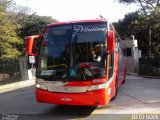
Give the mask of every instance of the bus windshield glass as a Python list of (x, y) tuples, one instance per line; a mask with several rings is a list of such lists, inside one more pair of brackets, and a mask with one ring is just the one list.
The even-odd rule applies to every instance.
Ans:
[(90, 80), (94, 78), (97, 78), (102, 77), (106, 75), (106, 41), (107, 23), (105, 22), (98, 22), (94, 23), (75, 23), (65, 25), (53, 26), (49, 26), (47, 29), (48, 32), (44, 35), (44, 40), (43, 40), (41, 45), (40, 52), (38, 60), (37, 77), (42, 78), (45, 80)]

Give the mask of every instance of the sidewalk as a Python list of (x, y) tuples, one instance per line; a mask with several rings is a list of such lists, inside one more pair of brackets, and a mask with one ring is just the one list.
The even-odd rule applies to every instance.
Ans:
[(160, 79), (160, 77), (158, 76), (150, 76), (144, 75), (140, 75), (137, 73), (128, 73), (127, 75), (135, 76), (140, 77), (147, 78)]
[(0, 93), (2, 93), (14, 90), (21, 88), (22, 88), (34, 85), (35, 83), (35, 79), (30, 79), (32, 80), (28, 80), (17, 82), (4, 85), (1, 85), (0, 88)]

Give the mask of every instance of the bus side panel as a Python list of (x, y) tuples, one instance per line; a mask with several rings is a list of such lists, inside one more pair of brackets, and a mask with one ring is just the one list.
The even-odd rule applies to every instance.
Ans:
[(123, 51), (125, 46), (124, 45), (122, 42), (120, 49), (119, 54), (118, 52), (119, 56), (119, 62), (118, 60), (119, 64), (118, 68), (119, 80), (121, 84), (125, 78), (127, 70), (126, 66), (127, 67), (126, 57), (123, 52), (125, 51)]
[[(118, 78), (118, 55), (119, 54), (115, 53), (114, 58), (114, 66), (113, 77), (111, 78), (112, 80), (110, 81), (112, 81), (110, 86), (111, 90), (111, 97), (110, 97), (111, 99), (114, 95), (114, 92), (116, 81)], [(118, 83), (118, 86), (120, 86), (120, 83)], [(118, 82), (118, 81), (117, 80), (117, 82)]]

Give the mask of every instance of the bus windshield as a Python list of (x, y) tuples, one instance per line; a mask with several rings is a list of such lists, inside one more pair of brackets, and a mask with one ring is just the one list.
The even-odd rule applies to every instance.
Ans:
[(106, 75), (106, 68), (105, 70), (106, 64), (106, 42), (107, 23), (105, 22), (99, 22), (97, 23), (80, 23), (55, 26), (51, 26), (47, 28), (48, 30), (47, 34), (44, 35), (44, 39), (42, 42), (39, 55), (37, 73), (37, 77), (42, 78), (45, 80), (92, 80), (90, 79), (101, 77)]

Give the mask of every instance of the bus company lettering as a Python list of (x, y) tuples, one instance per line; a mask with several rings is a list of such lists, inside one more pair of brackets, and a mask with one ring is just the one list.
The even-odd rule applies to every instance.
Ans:
[(106, 31), (107, 29), (103, 27), (90, 27), (90, 28), (82, 26), (83, 25), (75, 25), (74, 28), (74, 33), (83, 32), (93, 32)]

